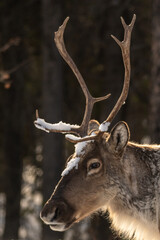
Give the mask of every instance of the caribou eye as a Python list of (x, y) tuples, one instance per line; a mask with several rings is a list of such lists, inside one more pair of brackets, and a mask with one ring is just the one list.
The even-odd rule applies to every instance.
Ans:
[(98, 160), (100, 159), (90, 159), (87, 164), (87, 171), (88, 175), (89, 175), (99, 172), (99, 170), (100, 170), (102, 165), (101, 161)]
[(100, 167), (100, 163), (98, 162), (93, 162), (95, 163), (91, 163), (89, 167), (89, 170), (99, 168)]

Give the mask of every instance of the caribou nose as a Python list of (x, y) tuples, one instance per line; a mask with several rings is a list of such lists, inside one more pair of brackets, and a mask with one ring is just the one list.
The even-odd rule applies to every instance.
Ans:
[(51, 200), (52, 201), (47, 202), (42, 210), (40, 214), (41, 219), (47, 224), (51, 224), (55, 221), (60, 221), (60, 220), (64, 214), (65, 211), (67, 207), (65, 202), (60, 201), (56, 202)]

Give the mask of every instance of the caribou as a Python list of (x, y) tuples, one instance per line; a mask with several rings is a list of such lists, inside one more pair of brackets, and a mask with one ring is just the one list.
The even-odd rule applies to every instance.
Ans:
[(127, 97), (129, 88), (131, 71), (130, 60), (130, 46), (132, 30), (137, 16), (134, 14), (131, 22), (128, 26), (121, 16), (121, 20), (124, 30), (124, 37), (123, 41), (118, 40), (115, 36), (111, 35), (121, 49), (124, 66), (124, 80), (122, 92), (117, 102), (108, 117), (101, 124), (95, 120), (90, 120), (93, 107), (95, 103), (107, 99), (111, 94), (102, 97), (94, 98), (90, 93), (83, 78), (74, 62), (66, 50), (63, 37), (65, 28), (69, 18), (66, 18), (64, 22), (55, 33), (55, 43), (60, 54), (70, 67), (75, 75), (83, 91), (86, 101), (86, 105), (83, 119), (81, 125), (75, 125), (67, 124), (62, 122), (53, 124), (47, 122), (43, 119), (39, 118), (38, 110), (36, 114), (35, 126), (47, 132), (57, 132), (65, 134), (66, 139), (75, 144), (75, 151), (68, 159), (64, 170), (61, 175), (61, 178), (51, 196), (42, 209), (40, 216), (44, 223), (48, 225), (53, 231), (64, 231), (70, 228), (73, 224), (78, 222), (96, 212), (103, 211), (108, 211), (113, 229), (131, 239), (144, 240), (156, 240), (160, 239), (160, 145), (142, 145), (129, 141), (130, 137), (130, 133), (128, 125), (123, 121), (119, 122), (109, 130), (110, 125), (124, 103)]

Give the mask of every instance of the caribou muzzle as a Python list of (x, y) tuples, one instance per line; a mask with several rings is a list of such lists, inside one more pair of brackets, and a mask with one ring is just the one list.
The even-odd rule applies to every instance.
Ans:
[(76, 218), (72, 215), (74, 215), (74, 211), (72, 207), (71, 208), (67, 202), (62, 199), (58, 199), (56, 198), (54, 199), (52, 198), (45, 204), (40, 214), (40, 216), (44, 223), (50, 226), (51, 229), (55, 231), (64, 231), (68, 229), (76, 220)]

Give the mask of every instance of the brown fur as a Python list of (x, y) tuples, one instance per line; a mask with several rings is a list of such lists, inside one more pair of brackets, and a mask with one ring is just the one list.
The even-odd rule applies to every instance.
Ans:
[[(110, 134), (106, 133), (100, 139), (86, 143), (85, 149), (80, 156), (80, 161), (78, 165), (78, 169), (73, 168), (66, 176), (62, 177), (53, 194), (42, 210), (41, 217), (45, 223), (51, 226), (53, 230), (63, 231), (71, 227), (73, 223), (77, 222), (99, 210), (108, 210), (114, 229), (121, 233), (125, 233), (130, 238), (134, 237), (139, 240), (160, 239), (159, 230), (159, 210), (160, 178), (159, 174), (160, 166), (160, 146), (156, 145), (141, 145), (134, 143), (128, 141), (130, 136), (128, 127), (126, 123), (120, 121), (113, 129)], [(75, 152), (73, 156), (77, 154)]]

